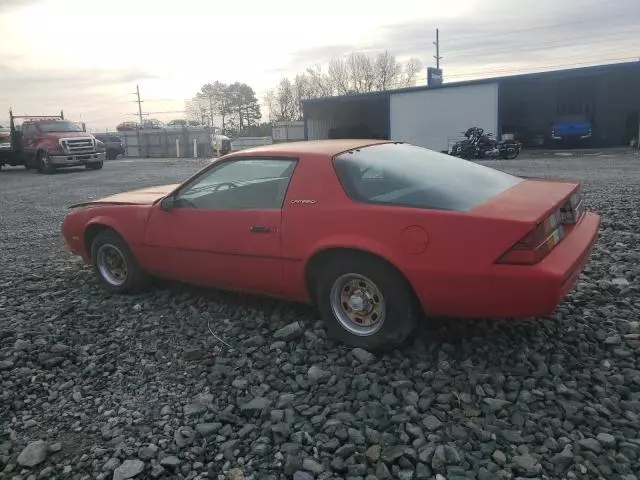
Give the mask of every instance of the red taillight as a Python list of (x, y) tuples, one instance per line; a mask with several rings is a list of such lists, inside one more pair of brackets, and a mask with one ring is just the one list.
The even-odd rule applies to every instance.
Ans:
[(584, 213), (584, 205), (579, 187), (576, 191), (564, 205), (562, 206), (561, 211), (564, 223), (570, 224), (574, 224), (578, 222), (581, 218)]
[(507, 264), (518, 264), (525, 265), (534, 264), (538, 262), (543, 258), (564, 238), (565, 233), (563, 223), (562, 213), (558, 210), (541, 222), (528, 234), (498, 259), (498, 263)]
[(564, 202), (561, 207), (540, 223), (528, 234), (498, 259), (497, 263), (506, 264), (532, 265), (540, 261), (556, 246), (582, 217), (585, 212), (579, 185), (569, 199)]

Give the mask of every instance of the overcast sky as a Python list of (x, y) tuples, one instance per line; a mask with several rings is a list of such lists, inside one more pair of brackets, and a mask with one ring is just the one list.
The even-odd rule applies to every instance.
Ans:
[(225, 82), (242, 81), (252, 85), (260, 96), (283, 76), (291, 76), (309, 66), (326, 63), (333, 56), (358, 51), (375, 53), (387, 48), (400, 59), (418, 56), (425, 67), (420, 83), (426, 82), (426, 66), (433, 64), (435, 29), (439, 27), (445, 82), (484, 77), (640, 59), (640, 0), (397, 0), (377, 3), (369, 0), (324, 0), (315, 3), (296, 0), (245, 0), (237, 3), (206, 0), (155, 1), (149, 0), (0, 0), (0, 124), (4, 124), (9, 106), (21, 114), (52, 114), (63, 108), (67, 117), (86, 122), (91, 129), (114, 128), (119, 121), (136, 120), (135, 89), (139, 83), (145, 112), (163, 121), (183, 116), (179, 113), (157, 113), (183, 110), (184, 99), (192, 97), (203, 83), (216, 80)]

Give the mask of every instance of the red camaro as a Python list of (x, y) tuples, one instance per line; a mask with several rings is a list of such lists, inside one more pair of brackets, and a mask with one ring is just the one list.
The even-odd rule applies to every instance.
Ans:
[(409, 336), (422, 314), (464, 317), (530, 317), (550, 314), (576, 282), (598, 235), (600, 216), (584, 212), (579, 183), (520, 178), (481, 165), (408, 144), (368, 140), (329, 140), (272, 145), (237, 152), (216, 160), (182, 184), (144, 189), (74, 205), (61, 227), (70, 250), (93, 265), (102, 283), (113, 292), (137, 291), (146, 285), (150, 276), (316, 303), (330, 333), (346, 343), (372, 350), (393, 348)]

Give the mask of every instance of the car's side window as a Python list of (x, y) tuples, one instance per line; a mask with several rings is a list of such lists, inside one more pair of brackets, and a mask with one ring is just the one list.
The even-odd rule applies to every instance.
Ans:
[(31, 137), (35, 135), (37, 132), (35, 125), (29, 124), (24, 127), (23, 129), (23, 136), (27, 137)]
[(188, 184), (178, 192), (175, 201), (175, 206), (179, 208), (190, 208), (214, 210), (266, 209), (278, 209), (282, 208), (286, 191), (290, 182), (296, 163), (296, 159), (280, 159), (258, 158), (249, 158), (227, 161), (214, 167)]

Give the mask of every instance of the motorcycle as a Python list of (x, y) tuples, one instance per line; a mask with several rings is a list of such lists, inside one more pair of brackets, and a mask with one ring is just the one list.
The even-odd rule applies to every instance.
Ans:
[(489, 133), (485, 134), (483, 129), (479, 127), (472, 127), (463, 132), (465, 139), (456, 142), (452, 147), (450, 154), (462, 158), (469, 160), (486, 159), (515, 159), (519, 154), (522, 148), (521, 143), (510, 140), (500, 142), (493, 138), (493, 134)]

